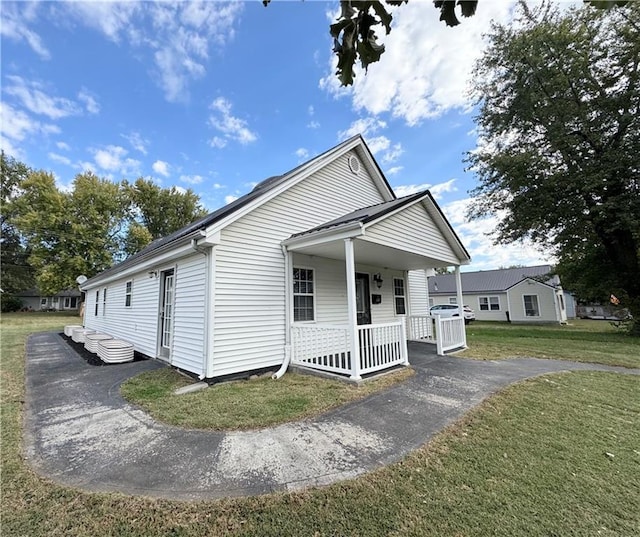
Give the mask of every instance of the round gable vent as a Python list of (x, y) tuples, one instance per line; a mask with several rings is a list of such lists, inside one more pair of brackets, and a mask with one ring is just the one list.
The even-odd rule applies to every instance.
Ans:
[(358, 174), (360, 170), (360, 163), (356, 156), (351, 155), (353, 156), (349, 156), (348, 160), (348, 164), (349, 168), (354, 174)]

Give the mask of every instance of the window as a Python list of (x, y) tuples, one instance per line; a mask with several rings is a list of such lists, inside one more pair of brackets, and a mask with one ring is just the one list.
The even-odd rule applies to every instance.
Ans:
[(394, 295), (395, 311), (396, 315), (405, 315), (406, 313), (405, 290), (404, 279), (394, 278)]
[(539, 311), (537, 295), (525, 295), (523, 296), (525, 311), (525, 316), (530, 317), (537, 317), (540, 315)]
[(480, 311), (499, 311), (500, 309), (499, 297), (495, 296), (491, 296), (487, 297), (479, 297), (479, 307)]
[(41, 299), (41, 307), (46, 307), (47, 305), (47, 299), (48, 298), (44, 297), (42, 298)]
[(98, 315), (99, 303), (100, 291), (99, 288), (96, 292), (95, 303), (95, 310), (94, 315), (96, 316)]
[(106, 315), (106, 311), (107, 293), (107, 289), (106, 287), (103, 291), (103, 316)]
[(130, 307), (132, 302), (132, 281), (127, 281), (125, 285), (125, 307)]
[(449, 304), (452, 305), (457, 305), (457, 297), (449, 297)]
[(70, 297), (65, 297), (64, 300), (64, 306), (62, 306), (66, 309), (70, 308)]
[(70, 302), (70, 308), (72, 309), (76, 309), (78, 306), (77, 299), (78, 301), (77, 297), (71, 297)]
[(307, 321), (314, 321), (314, 269), (293, 268), (293, 288), (294, 310), (294, 322)]
[(430, 307), (434, 305), (434, 300), (433, 298), (429, 298), (429, 305)]

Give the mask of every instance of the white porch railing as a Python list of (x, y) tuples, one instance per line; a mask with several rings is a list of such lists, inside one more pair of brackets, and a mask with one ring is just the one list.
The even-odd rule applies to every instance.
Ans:
[(360, 348), (360, 374), (365, 374), (377, 371), (401, 364), (408, 364), (408, 353), (406, 339), (404, 318), (399, 322), (371, 325), (358, 325)]
[(292, 364), (339, 374), (347, 374), (354, 378), (360, 378), (360, 375), (374, 372), (400, 364), (408, 364), (408, 355), (404, 317), (400, 322), (371, 325), (361, 325), (357, 327), (360, 359), (357, 369), (351, 358), (352, 354), (350, 346), (349, 326), (323, 325), (319, 324), (309, 325), (293, 325), (291, 330)]
[(466, 335), (464, 317), (458, 317), (442, 318), (441, 316), (433, 316), (436, 320), (436, 334), (437, 354), (441, 355), (448, 350), (457, 348), (466, 347)]
[(349, 349), (349, 330), (347, 326), (340, 326), (315, 324), (313, 325), (293, 325), (291, 331), (292, 356), (290, 361), (294, 364), (339, 374), (350, 374), (352, 370)]
[(431, 342), (435, 342), (433, 317), (429, 315), (409, 315), (408, 332), (407, 337), (411, 340), (425, 340)]

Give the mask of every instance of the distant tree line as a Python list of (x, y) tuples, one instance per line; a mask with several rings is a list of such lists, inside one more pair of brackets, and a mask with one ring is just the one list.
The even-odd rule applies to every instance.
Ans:
[(90, 277), (139, 251), (154, 240), (169, 234), (206, 214), (198, 195), (191, 190), (184, 192), (172, 187), (164, 189), (149, 179), (140, 178), (132, 182), (125, 180), (118, 182), (99, 177), (90, 171), (76, 175), (69, 191), (58, 188), (53, 174), (40, 170), (34, 170), (2, 151), (0, 155), (1, 177), (1, 253), (0, 278), (3, 298), (37, 285), (43, 294), (52, 295), (77, 285), (76, 278), (82, 274)]

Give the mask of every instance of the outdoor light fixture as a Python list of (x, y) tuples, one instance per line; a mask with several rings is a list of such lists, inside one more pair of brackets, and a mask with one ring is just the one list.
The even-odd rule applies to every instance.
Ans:
[(381, 288), (383, 281), (382, 275), (379, 273), (377, 273), (373, 275), (373, 280), (376, 284), (378, 288)]
[(158, 271), (156, 270), (151, 270), (147, 273), (149, 274), (149, 278), (157, 278), (158, 274)]

